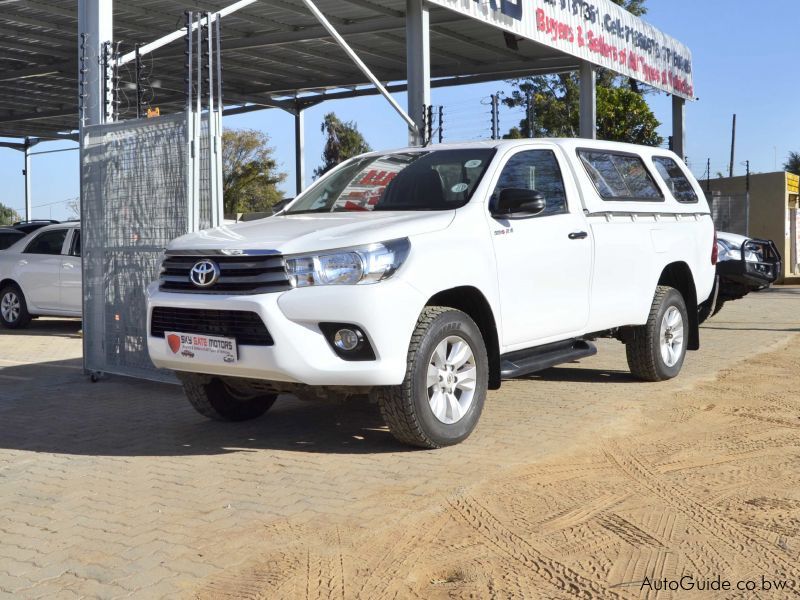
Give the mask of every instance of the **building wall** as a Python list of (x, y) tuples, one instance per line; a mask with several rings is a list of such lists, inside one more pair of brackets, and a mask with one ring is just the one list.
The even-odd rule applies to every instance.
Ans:
[[(791, 246), (789, 222), (789, 201), (787, 173), (783, 172), (750, 175), (749, 237), (774, 240), (784, 260), (780, 282), (791, 273), (792, 266), (789, 265), (791, 254)], [(712, 192), (718, 192), (723, 195), (738, 195), (745, 194), (747, 190), (746, 176), (712, 179), (709, 186)], [(703, 182), (704, 190), (707, 182)]]

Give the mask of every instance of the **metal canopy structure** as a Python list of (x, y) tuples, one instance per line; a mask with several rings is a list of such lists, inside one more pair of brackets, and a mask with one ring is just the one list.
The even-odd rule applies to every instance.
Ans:
[[(313, 0), (240, 0), (231, 6), (232, 0), (136, 0), (0, 0), (0, 137), (55, 139), (78, 139), (79, 111), (89, 103), (87, 124), (106, 122), (96, 112), (109, 101), (101, 56), (106, 41), (115, 57), (126, 55), (127, 61), (112, 76), (117, 94), (111, 119), (130, 120), (145, 103), (167, 114), (183, 111), (186, 94), (184, 57), (180, 30), (187, 10), (215, 13), (228, 10), (222, 37), (225, 115), (278, 107), (295, 115), (297, 190), (304, 186), (303, 110), (321, 101), (408, 90), (408, 111), (391, 102), (410, 126), (410, 144), (421, 144), (431, 88), (577, 70), (581, 74), (580, 135), (588, 138), (596, 135), (595, 69), (602, 65), (673, 94), (673, 150), (684, 155), (685, 99), (694, 98), (690, 51), (685, 46), (607, 0)], [(147, 45), (160, 38), (174, 41), (150, 53)], [(133, 81), (144, 82), (144, 101)], [(138, 46), (144, 59), (130, 62)], [(84, 73), (79, 95), (79, 69)]]
[[(298, 94), (306, 105), (331, 97), (339, 98), (375, 92), (373, 88), (361, 89), (368, 81), (300, 0), (261, 0), (226, 18), (222, 39), (226, 105), (256, 105), (292, 109)], [(59, 137), (78, 128), (78, 2), (73, 0), (24, 0), (3, 3), (0, 20), (0, 136)], [(580, 60), (535, 43), (519, 43), (516, 50), (509, 47), (504, 32), (442, 7), (430, 6), (430, 73), (435, 85), (475, 82), (535, 73), (577, 70)], [(319, 0), (316, 5), (382, 82), (406, 82), (407, 0)], [(136, 44), (144, 44), (180, 28), (186, 8), (216, 12), (231, 2), (211, 0), (195, 5), (179, 0), (146, 0), (113, 3), (113, 38), (123, 51), (132, 51)], [(176, 43), (161, 48), (145, 59), (154, 96), (152, 104), (165, 113), (181, 111), (184, 103), (183, 45)], [(123, 70), (119, 73), (123, 86), (133, 78)]]

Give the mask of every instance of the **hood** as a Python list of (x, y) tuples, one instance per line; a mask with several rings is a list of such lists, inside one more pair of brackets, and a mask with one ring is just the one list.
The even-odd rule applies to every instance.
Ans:
[(229, 225), (185, 235), (174, 240), (168, 246), (168, 250), (273, 250), (285, 255), (357, 246), (443, 230), (449, 226), (455, 215), (454, 209), (449, 211), (421, 212), (351, 212), (274, 216), (251, 222)]
[(749, 238), (745, 236), (737, 234), (719, 231), (717, 233), (717, 238), (723, 240), (733, 245), (739, 249)]

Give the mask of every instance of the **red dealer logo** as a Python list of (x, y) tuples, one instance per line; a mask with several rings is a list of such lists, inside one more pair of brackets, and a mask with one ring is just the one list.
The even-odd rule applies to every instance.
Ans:
[(178, 353), (181, 347), (181, 340), (179, 336), (174, 334), (168, 336), (167, 342), (170, 348), (174, 354)]

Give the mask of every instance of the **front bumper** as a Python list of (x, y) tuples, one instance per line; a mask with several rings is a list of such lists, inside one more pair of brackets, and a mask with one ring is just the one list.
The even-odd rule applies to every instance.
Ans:
[[(727, 300), (740, 298), (752, 291), (756, 291), (766, 288), (777, 280), (782, 270), (782, 261), (780, 253), (772, 240), (762, 240), (750, 239), (745, 242), (740, 250), (742, 259), (718, 262), (717, 271), (720, 278), (720, 295)], [(746, 260), (746, 256), (757, 256), (759, 261)]]
[[(392, 279), (378, 284), (354, 286), (325, 286), (296, 289), (287, 292), (245, 296), (161, 292), (156, 282), (148, 288), (148, 349), (151, 360), (157, 367), (178, 371), (320, 386), (379, 386), (401, 384), (405, 374), (410, 338), (426, 299), (414, 288), (401, 280)], [(201, 361), (184, 361), (174, 355), (163, 338), (150, 335), (152, 310), (158, 306), (193, 309), (239, 311), (249, 311), (259, 314), (275, 343), (271, 347), (239, 345), (238, 360), (235, 364), (219, 364)], [(365, 331), (377, 358), (372, 361), (351, 362), (338, 358), (318, 326), (320, 322), (346, 323), (356, 325)]]

